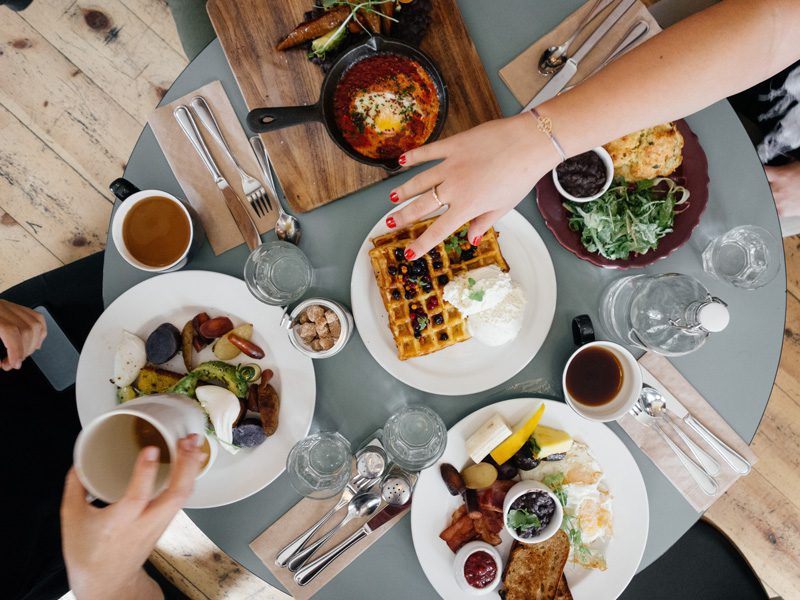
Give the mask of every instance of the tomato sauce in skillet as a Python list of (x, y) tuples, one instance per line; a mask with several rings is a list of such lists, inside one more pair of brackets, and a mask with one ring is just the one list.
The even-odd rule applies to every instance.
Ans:
[(439, 99), (435, 85), (429, 73), (415, 60), (395, 54), (380, 54), (358, 61), (346, 71), (337, 85), (334, 95), (334, 115), (337, 126), (345, 139), (356, 152), (366, 157), (380, 159), (395, 159), (406, 151), (424, 144), (432, 134), (436, 126), (439, 112)]

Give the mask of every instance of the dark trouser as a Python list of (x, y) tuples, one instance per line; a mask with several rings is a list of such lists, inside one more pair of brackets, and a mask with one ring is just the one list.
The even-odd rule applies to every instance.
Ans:
[[(11, 589), (1, 595), (5, 598), (31, 600), (59, 598), (69, 590), (61, 549), (59, 510), (65, 476), (72, 463), (73, 444), (80, 429), (76, 406), (74, 385), (61, 392), (55, 391), (29, 358), (19, 371), (0, 372), (0, 405), (3, 411), (3, 428), (4, 482), (2, 486), (2, 522), (3, 542), (6, 549), (4, 564), (4, 584)], [(1, 299), (32, 308), (44, 305), (79, 352), (93, 325), (102, 312), (102, 279), (103, 253), (99, 253), (25, 282), (1, 294)], [(152, 569), (147, 569), (159, 582), (167, 598), (185, 598), (172, 588)]]

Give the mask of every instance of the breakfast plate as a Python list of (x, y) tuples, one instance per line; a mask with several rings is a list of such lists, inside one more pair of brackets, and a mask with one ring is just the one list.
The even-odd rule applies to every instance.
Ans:
[[(253, 341), (265, 350), (265, 357), (259, 360), (245, 359), (275, 372), (271, 382), (281, 398), (279, 425), (276, 432), (255, 448), (242, 450), (235, 456), (221, 450), (208, 472), (196, 482), (194, 492), (186, 504), (186, 508), (208, 508), (230, 504), (254, 494), (269, 484), (284, 471), (287, 456), (293, 445), (308, 433), (314, 412), (316, 392), (313, 361), (293, 348), (285, 330), (280, 325), (282, 309), (264, 305), (252, 296), (242, 280), (222, 274), (202, 271), (184, 271), (153, 277), (128, 290), (108, 307), (91, 330), (81, 353), (76, 380), (76, 397), (79, 416), (82, 426), (117, 406), (116, 386), (109, 380), (114, 369), (115, 354), (124, 329), (143, 339), (160, 324), (166, 322), (180, 326), (199, 312), (227, 315), (236, 322), (253, 323)], [(158, 367), (185, 372), (180, 354)], [(198, 356), (199, 361), (215, 359), (209, 347)]]
[[(449, 526), (452, 513), (464, 502), (457, 496), (451, 496), (441, 477), (439, 465), (449, 463), (459, 468), (470, 462), (465, 440), (496, 413), (510, 425), (529, 417), (542, 402), (546, 406), (540, 424), (568, 432), (575, 441), (587, 446), (603, 470), (603, 483), (612, 497), (613, 533), (604, 550), (607, 570), (588, 569), (568, 561), (564, 574), (575, 600), (588, 600), (596, 598), (616, 598), (626, 587), (636, 572), (643, 554), (648, 535), (649, 511), (646, 488), (637, 464), (622, 441), (607, 427), (581, 418), (563, 403), (533, 398), (518, 398), (489, 405), (467, 416), (449, 430), (447, 447), (438, 464), (422, 472), (415, 489), (411, 513), (411, 525), (413, 542), (420, 565), (434, 588), (446, 600), (464, 599), (465, 595), (454, 575), (454, 554), (439, 534)], [(500, 535), (502, 542), (497, 549), (505, 562), (513, 540), (508, 532), (502, 531)], [(501, 597), (496, 591), (484, 597), (494, 599)]]
[(520, 371), (533, 359), (547, 336), (554, 316), (556, 301), (556, 280), (551, 258), (543, 241), (534, 228), (519, 212), (512, 210), (495, 224), (501, 251), (510, 268), (509, 275), (521, 288), (527, 300), (524, 311), (521, 330), (514, 340), (502, 346), (490, 347), (470, 339), (430, 354), (401, 361), (398, 357), (397, 348), (388, 325), (388, 315), (377, 286), (369, 255), (373, 238), (390, 232), (383, 218), (369, 231), (357, 254), (351, 280), (351, 299), (354, 316), (360, 336), (373, 358), (392, 376), (413, 387), (429, 393), (445, 395), (462, 395), (484, 391), (503, 383)]

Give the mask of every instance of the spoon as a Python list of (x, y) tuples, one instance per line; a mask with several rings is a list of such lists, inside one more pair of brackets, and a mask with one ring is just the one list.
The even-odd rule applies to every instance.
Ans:
[(299, 220), (285, 212), (276, 191), (275, 185), (271, 170), (271, 163), (268, 153), (259, 136), (252, 136), (249, 139), (267, 184), (267, 194), (271, 201), (275, 202), (279, 211), (279, 215), (275, 227), (276, 234), (279, 239), (297, 245), (301, 237), (302, 231)]
[(594, 18), (598, 14), (610, 4), (611, 0), (596, 0), (592, 7), (569, 38), (560, 45), (548, 47), (543, 53), (540, 59), (538, 67), (539, 73), (546, 76), (551, 75), (560, 70), (567, 60), (567, 52), (570, 46), (579, 35)]
[(353, 519), (358, 518), (367, 517), (373, 514), (377, 509), (381, 503), (381, 499), (378, 494), (371, 492), (361, 492), (352, 498), (347, 508), (347, 513), (342, 520), (319, 539), (296, 554), (286, 565), (290, 571), (294, 572), (304, 565), (314, 552), (322, 546), (341, 528)]
[(666, 401), (660, 392), (656, 389), (648, 385), (644, 385), (640, 396), (640, 400), (646, 412), (651, 416), (669, 423), (673, 431), (675, 431), (707, 473), (712, 476), (718, 475), (720, 471), (720, 467), (717, 461), (699, 447), (679, 428), (673, 422), (666, 408)]

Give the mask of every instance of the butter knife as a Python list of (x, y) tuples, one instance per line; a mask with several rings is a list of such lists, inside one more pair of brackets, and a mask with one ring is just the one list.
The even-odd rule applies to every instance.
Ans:
[(220, 171), (201, 136), (191, 113), (185, 105), (180, 105), (174, 109), (173, 113), (181, 128), (189, 140), (213, 178), (222, 195), (228, 209), (232, 216), (248, 247), (252, 251), (261, 244), (260, 234), (249, 213), (248, 207), (236, 193), (232, 190)]
[(592, 33), (575, 53), (567, 59), (564, 65), (525, 107), (522, 112), (527, 111), (554, 97), (564, 89), (577, 72), (579, 63), (596, 45), (633, 5), (636, 0), (621, 0), (611, 12)]
[(643, 384), (654, 386), (661, 394), (666, 402), (667, 411), (684, 422), (696, 432), (731, 468), (735, 472), (740, 475), (747, 475), (751, 469), (750, 463), (716, 436), (700, 422), (692, 416), (683, 404), (674, 396), (648, 371), (642, 367)]
[(304, 586), (311, 582), (317, 575), (351, 547), (388, 522), (394, 517), (404, 511), (409, 506), (410, 502), (404, 505), (398, 506), (387, 505), (376, 514), (366, 523), (338, 545), (315, 560), (309, 563), (297, 571), (293, 578), (297, 585)]

